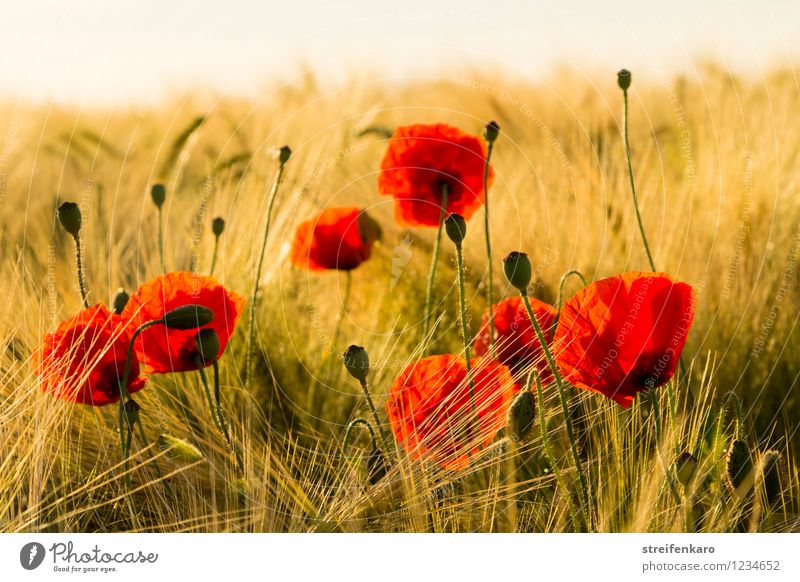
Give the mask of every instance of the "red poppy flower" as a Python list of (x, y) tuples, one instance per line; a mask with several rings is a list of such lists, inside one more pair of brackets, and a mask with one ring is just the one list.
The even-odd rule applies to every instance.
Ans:
[(566, 380), (578, 387), (599, 392), (627, 408), (638, 392), (661, 386), (673, 376), (694, 317), (696, 294), (691, 286), (674, 280), (666, 274), (630, 272), (595, 282), (581, 290), (563, 306), (554, 339), (557, 363)]
[[(395, 197), (395, 216), (399, 223), (411, 226), (439, 226), (443, 184), (447, 185), (448, 190), (446, 212), (458, 214), (468, 220), (484, 202), (483, 178), (487, 147), (483, 140), (446, 124), (418, 125), (398, 127), (391, 138), (382, 162), (378, 182), (379, 194)], [(491, 167), (488, 178), (491, 185), (493, 175)]]
[(296, 232), (292, 245), (290, 259), (295, 266), (313, 271), (334, 269), (343, 270), (353, 270), (370, 257), (374, 243), (381, 235), (380, 226), (364, 211), (356, 207), (346, 208), (328, 208), (314, 218), (300, 224)]
[[(241, 296), (226, 289), (213, 278), (201, 276), (188, 272), (171, 272), (145, 283), (131, 296), (121, 316), (130, 321), (131, 331), (149, 321), (162, 318), (167, 312), (183, 305), (192, 304), (205, 306), (214, 312), (214, 320), (206, 327), (215, 329), (220, 341), (220, 356), (224, 350), (242, 311), (244, 300)], [(195, 338), (199, 330), (186, 330), (168, 329), (161, 324), (145, 329), (136, 340), (134, 349), (145, 370), (150, 373), (163, 373), (196, 370), (195, 358), (198, 354)], [(203, 363), (210, 365), (210, 360)]]
[[(120, 388), (130, 341), (130, 334), (125, 321), (119, 316), (110, 312), (105, 306), (99, 304), (82, 311), (74, 317), (62, 322), (56, 331), (46, 335), (34, 356), (36, 374), (42, 379), (43, 390), (69, 402), (99, 406), (117, 402), (120, 397)], [(131, 364), (127, 389), (131, 394), (144, 387), (146, 380), (139, 376), (139, 361), (133, 356)]]
[[(478, 420), (476, 424), (472, 411), (465, 359), (454, 355), (428, 356), (410, 365), (397, 377), (390, 390), (386, 408), (392, 430), (396, 438), (412, 459), (419, 459), (426, 455), (441, 466), (450, 469), (463, 469), (469, 465), (468, 453), (475, 453), (490, 443), (496, 434), (504, 425), (510, 401), (516, 390), (516, 385), (508, 369), (497, 362), (476, 358), (472, 360)], [(470, 437), (470, 427), (477, 433)]]
[[(515, 375), (525, 374), (533, 366), (538, 372), (544, 384), (552, 381), (553, 377), (540, 343), (532, 325), (523, 301), (521, 297), (515, 296), (503, 300), (494, 306), (495, 351), (498, 361), (510, 368)], [(556, 309), (552, 306), (531, 297), (530, 299), (532, 310), (548, 342), (552, 339), (552, 329), (556, 315)], [(491, 354), (491, 344), (489, 320), (489, 310), (487, 309), (483, 317), (481, 330), (475, 341), (474, 347), (477, 355), (481, 356)]]

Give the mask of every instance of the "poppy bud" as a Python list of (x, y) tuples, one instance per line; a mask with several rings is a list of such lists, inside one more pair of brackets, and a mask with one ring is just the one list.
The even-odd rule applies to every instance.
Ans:
[(117, 291), (113, 300), (113, 309), (116, 314), (120, 314), (128, 303), (130, 296), (124, 289), (120, 287)]
[(195, 337), (195, 341), (198, 352), (204, 361), (209, 362), (217, 360), (221, 347), (219, 336), (213, 328), (204, 328), (199, 331)]
[(491, 120), (485, 127), (483, 134), (484, 139), (490, 144), (495, 142), (499, 134), (500, 128), (496, 121)]
[(58, 218), (61, 225), (65, 231), (77, 239), (81, 228), (82, 222), (81, 212), (79, 206), (73, 202), (63, 202), (58, 208)]
[(280, 164), (283, 165), (287, 163), (290, 158), (292, 151), (287, 145), (285, 145), (275, 150), (275, 156), (279, 161)]
[(344, 364), (347, 370), (352, 376), (360, 381), (365, 381), (369, 371), (369, 358), (366, 350), (362, 346), (350, 345), (343, 355)]
[(214, 318), (214, 312), (210, 309), (201, 305), (188, 304), (190, 305), (183, 305), (170, 311), (164, 315), (162, 321), (167, 328), (179, 330), (189, 330), (199, 328), (212, 322)]
[(372, 218), (365, 210), (361, 210), (358, 215), (357, 222), (357, 226), (360, 237), (362, 241), (365, 245), (368, 245), (374, 241), (382, 239), (382, 229), (379, 223)]
[(530, 284), (532, 276), (532, 269), (530, 261), (526, 253), (513, 251), (503, 261), (504, 272), (509, 282), (520, 291), (523, 295), (527, 294), (527, 289)]
[(685, 487), (687, 487), (694, 477), (698, 463), (696, 458), (692, 454), (687, 451), (683, 451), (677, 458), (674, 464), (675, 471), (678, 481)]
[(760, 479), (769, 505), (773, 505), (779, 500), (781, 495), (780, 478), (779, 476), (781, 456), (779, 452), (774, 450), (769, 450), (762, 456), (760, 472)]
[(184, 440), (167, 434), (161, 434), (158, 438), (158, 442), (161, 447), (169, 450), (173, 453), (175, 457), (187, 463), (194, 463), (204, 458), (201, 452), (195, 446)]
[(219, 237), (223, 233), (225, 226), (225, 220), (221, 217), (215, 217), (212, 222), (212, 231), (215, 237)]
[(741, 440), (737, 439), (732, 441), (727, 451), (725, 467), (724, 480), (730, 491), (736, 493), (739, 489), (751, 475), (753, 467), (750, 452), (745, 442)]
[(534, 425), (535, 417), (535, 397), (531, 391), (526, 390), (518, 394), (511, 402), (507, 415), (507, 433), (510, 439), (515, 442), (524, 441), (529, 435)]
[(627, 91), (631, 84), (631, 72), (626, 69), (621, 69), (617, 74), (618, 85), (623, 91)]
[(152, 200), (156, 207), (160, 209), (164, 203), (166, 198), (166, 191), (164, 185), (159, 183), (157, 183), (152, 186), (151, 191), (151, 196)]
[(464, 218), (457, 214), (450, 214), (445, 221), (445, 227), (447, 235), (456, 246), (460, 246), (466, 235), (466, 222)]
[(385, 457), (379, 448), (375, 448), (370, 454), (367, 460), (367, 466), (370, 484), (375, 485), (379, 480), (385, 476), (388, 471), (388, 465)]
[(132, 426), (138, 421), (139, 417), (139, 413), (140, 407), (136, 401), (131, 398), (125, 402), (123, 407), (128, 426)]

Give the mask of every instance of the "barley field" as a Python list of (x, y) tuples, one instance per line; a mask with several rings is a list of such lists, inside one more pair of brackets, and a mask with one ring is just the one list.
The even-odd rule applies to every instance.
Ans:
[[(457, 469), (406, 454), (388, 429), (384, 443), (359, 425), (347, 427), (357, 417), (376, 425), (359, 383), (343, 365), (342, 353), (353, 344), (369, 353), (368, 387), (384, 426), (389, 388), (404, 368), (425, 354), (463, 353), (455, 245), (443, 237), (433, 292), (433, 322), (426, 336), (423, 324), (427, 277), (437, 230), (398, 225), (390, 197), (378, 195), (377, 181), (389, 138), (400, 125), (446, 123), (478, 137), (491, 119), (501, 127), (491, 157), (495, 180), (489, 190), (494, 301), (519, 294), (503, 275), (502, 258), (512, 251), (526, 251), (533, 266), (532, 297), (556, 306), (562, 274), (578, 269), (589, 282), (627, 271), (649, 271), (632, 200), (622, 129), (623, 99), (614, 70), (559, 69), (535, 82), (467, 70), (414, 80), (361, 76), (333, 86), (307, 74), (264, 88), (258, 99), (198, 93), (173, 96), (154, 106), (80, 109), (5, 98), (0, 105), (0, 480), (0, 530), (7, 532), (565, 532), (800, 531), (798, 444), (800, 349), (800, 150), (798, 82), (794, 69), (777, 67), (760, 77), (740, 76), (706, 62), (691, 75), (660, 78), (635, 71), (629, 94), (629, 136), (642, 218), (657, 269), (694, 287), (697, 311), (682, 356), (683, 367), (665, 386), (639, 394), (628, 409), (599, 394), (567, 385), (564, 408), (553, 384), (536, 391), (535, 421), (525, 440), (513, 441), (506, 426)], [(198, 370), (152, 375), (136, 397), (142, 429), (134, 431), (129, 460), (121, 449), (119, 407), (73, 404), (44, 391), (34, 356), (43, 337), (82, 309), (73, 237), (60, 226), (57, 209), (64, 201), (76, 202), (81, 214), (81, 257), (89, 304), (112, 304), (119, 287), (130, 293), (165, 270), (210, 274), (215, 250), (214, 217), (225, 219), (212, 276), (244, 299), (244, 308), (218, 364), (222, 414), (214, 415)], [(292, 265), (290, 248), (297, 225), (330, 206), (365, 208), (383, 232), (369, 259), (353, 271), (311, 271)], [(487, 305), (488, 273), (482, 208), (468, 222), (464, 248), (466, 321), (473, 339)], [(166, 195), (161, 213), (150, 197), (152, 184), (163, 183)], [(576, 276), (564, 280), (564, 300), (583, 286)], [(287, 163), (276, 160), (275, 147), (291, 147)], [(262, 268), (258, 266), (268, 214), (270, 223)], [(247, 348), (250, 321), (255, 339), (250, 363)], [(279, 166), (283, 173), (269, 211)], [(745, 466), (741, 475), (730, 475), (735, 462)]]

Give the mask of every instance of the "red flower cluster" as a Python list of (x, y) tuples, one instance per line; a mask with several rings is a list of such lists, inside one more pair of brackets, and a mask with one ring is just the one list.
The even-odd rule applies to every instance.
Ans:
[[(499, 362), (509, 367), (516, 376), (523, 374), (533, 366), (539, 374), (543, 383), (552, 382), (553, 376), (548, 365), (541, 345), (533, 328), (522, 298), (517, 296), (505, 299), (494, 305), (495, 351)], [(530, 298), (533, 312), (548, 341), (552, 339), (552, 329), (556, 316), (556, 308), (534, 298)], [(483, 317), (481, 329), (475, 341), (474, 347), (477, 355), (483, 356), (491, 353), (491, 344), (489, 320), (489, 310), (487, 309)]]
[[(192, 304), (206, 307), (214, 311), (214, 320), (207, 326), (216, 330), (220, 343), (220, 355), (224, 350), (242, 311), (244, 300), (241, 296), (226, 289), (214, 279), (187, 272), (171, 272), (143, 284), (131, 297), (122, 313), (123, 318), (129, 321), (132, 329), (136, 329), (144, 323), (162, 318), (168, 312), (180, 306)], [(198, 353), (195, 341), (198, 329), (184, 330), (169, 329), (159, 325), (144, 330), (136, 340), (134, 350), (147, 373), (165, 373), (196, 370), (195, 357)]]
[(293, 264), (298, 267), (314, 271), (323, 270), (353, 270), (370, 257), (373, 245), (381, 236), (381, 228), (366, 212), (356, 207), (345, 208), (328, 208), (314, 218), (300, 224), (297, 230), (292, 244), (290, 257)]
[[(104, 305), (96, 305), (61, 323), (56, 331), (45, 336), (35, 355), (36, 373), (41, 377), (44, 390), (70, 402), (102, 406), (119, 401), (121, 383), (132, 334), (142, 323), (163, 318), (166, 313), (180, 306), (192, 304), (208, 307), (214, 312), (214, 319), (209, 326), (217, 332), (221, 343), (220, 353), (224, 350), (242, 309), (244, 299), (220, 285), (212, 278), (185, 273), (168, 273), (145, 284), (131, 297), (121, 316), (111, 313)], [(135, 342), (127, 389), (130, 394), (143, 388), (146, 380), (140, 376), (140, 367), (150, 374), (193, 370), (197, 367), (194, 359), (197, 354), (195, 339), (198, 330), (176, 330), (157, 325), (143, 331)]]
[(392, 431), (400, 444), (413, 459), (429, 458), (444, 468), (462, 469), (469, 465), (469, 455), (488, 445), (503, 426), (511, 399), (516, 389), (516, 384), (507, 368), (495, 362), (477, 358), (472, 360), (477, 418), (472, 411), (465, 359), (454, 355), (442, 355), (423, 358), (408, 366), (397, 378), (391, 387), (386, 407)]
[[(42, 387), (45, 391), (70, 402), (98, 406), (117, 402), (120, 397), (120, 389), (130, 338), (130, 332), (124, 319), (98, 304), (61, 323), (56, 331), (46, 335), (34, 356), (36, 374), (43, 379)], [(133, 358), (127, 389), (130, 394), (144, 387), (146, 380), (140, 376), (138, 359)]]
[[(379, 194), (395, 198), (395, 215), (400, 224), (438, 227), (441, 213), (443, 185), (447, 187), (446, 212), (460, 215), (467, 220), (483, 205), (485, 198), (483, 179), (487, 148), (484, 141), (447, 124), (399, 126), (392, 136), (382, 162), (378, 182)], [(489, 186), (494, 177), (490, 167)]]
[(575, 386), (601, 393), (628, 408), (638, 392), (661, 386), (672, 378), (694, 317), (697, 294), (690, 285), (676, 281), (666, 274), (630, 272), (595, 282), (580, 291), (563, 306), (554, 340), (557, 364), (565, 379)]

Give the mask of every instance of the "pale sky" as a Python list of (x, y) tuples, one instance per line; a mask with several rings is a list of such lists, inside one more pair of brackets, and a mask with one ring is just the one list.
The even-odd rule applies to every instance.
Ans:
[(251, 93), (266, 81), (283, 79), (312, 67), (325, 79), (343, 79), (349, 72), (366, 70), (399, 77), (442, 73), (446, 67), (493, 67), (534, 79), (567, 62), (582, 67), (634, 68), (640, 78), (690, 69), (700, 59), (715, 59), (734, 70), (757, 74), (771, 65), (796, 61), (800, 47), (800, 2), (796, 0), (502, 0), (498, 1), (452, 0), (263, 0), (2, 0), (0, 15), (0, 96), (82, 103), (95, 101), (114, 103), (153, 100), (167, 92), (205, 88), (232, 93)]

